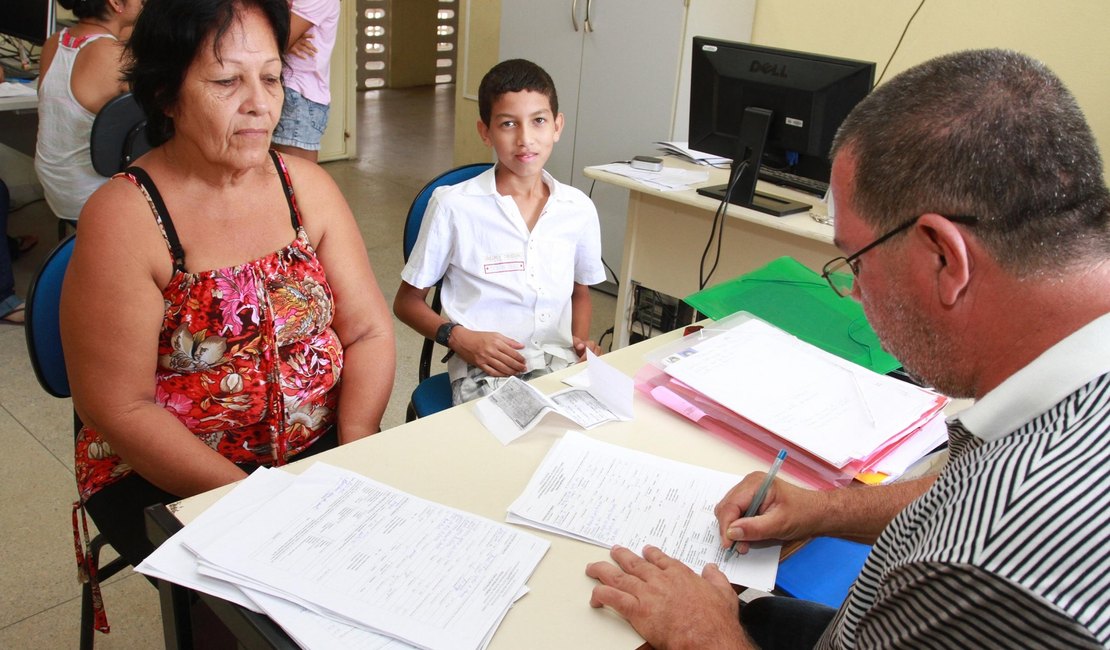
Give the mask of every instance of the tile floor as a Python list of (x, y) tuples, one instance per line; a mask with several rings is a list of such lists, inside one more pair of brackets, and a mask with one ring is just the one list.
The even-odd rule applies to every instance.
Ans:
[[(22, 328), (0, 326), (0, 368), (4, 368), (0, 389), (0, 441), (6, 461), (0, 461), (0, 526), (5, 557), (0, 568), (0, 648), (75, 648), (79, 635), (80, 589), (77, 583), (70, 520), (70, 505), (75, 498), (69, 401), (51, 398), (39, 388), (28, 362)], [(453, 86), (369, 92), (359, 100), (359, 158), (326, 164), (355, 212), (371, 260), (388, 302), (392, 301), (399, 278), (403, 220), (413, 196), (428, 179), (452, 165), (453, 129)], [(104, 585), (104, 599), (112, 628), (110, 635), (97, 635), (97, 648), (158, 648), (163, 646), (156, 592), (142, 576), (127, 570)], [(56, 238), (55, 223), (44, 203), (38, 201), (11, 215), (9, 231), (17, 234), (34, 233), (42, 240), (36, 249), (16, 263), (17, 291), (23, 296), (32, 275)], [(408, 396), (415, 384), (420, 337), (397, 322), (398, 369), (392, 398), (383, 423), (387, 427), (402, 425)], [(0, 170), (13, 190), (17, 206), (33, 188), (20, 182), (33, 183), (33, 175), (27, 176), (30, 161), (9, 149), (0, 156)], [(594, 291), (594, 338), (611, 325), (615, 299)]]

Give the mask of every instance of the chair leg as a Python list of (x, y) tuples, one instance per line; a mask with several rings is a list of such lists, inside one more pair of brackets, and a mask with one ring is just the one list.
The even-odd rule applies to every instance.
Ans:
[(418, 417), (414, 407), (411, 400), (407, 406), (406, 413), (406, 423), (411, 422), (417, 419)]

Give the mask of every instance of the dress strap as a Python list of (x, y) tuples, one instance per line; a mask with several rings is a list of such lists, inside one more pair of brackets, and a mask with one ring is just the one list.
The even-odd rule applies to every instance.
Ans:
[(185, 261), (185, 252), (180, 242), (171, 218), (162, 198), (151, 178), (143, 169), (137, 166), (130, 166), (123, 172), (136, 179), (152, 203), (152, 208), (159, 223), (164, 238), (169, 248), (173, 261), (174, 271), (186, 272)]
[(301, 222), (290, 177), (282, 156), (275, 150), (271, 149), (270, 153), (280, 177), (283, 190), (290, 212), (291, 223), (295, 231), (299, 231), (301, 227)]

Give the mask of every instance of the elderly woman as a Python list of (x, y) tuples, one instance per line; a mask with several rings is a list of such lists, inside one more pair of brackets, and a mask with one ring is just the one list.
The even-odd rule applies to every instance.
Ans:
[(139, 15), (144, 0), (59, 0), (60, 6), (73, 10), (77, 23), (51, 36), (45, 44), (41, 55), (35, 169), (51, 209), (59, 218), (76, 221), (86, 199), (107, 180), (93, 169), (89, 150), (91, 130), (96, 115), (107, 102), (127, 90), (122, 71), (125, 60), (123, 41)]
[(318, 165), (270, 152), (270, 135), (282, 110), (282, 53), (289, 29), (288, 0), (158, 0), (147, 4), (131, 36), (132, 66), (128, 74), (134, 94), (149, 116), (148, 136), (155, 148), (95, 193), (85, 207), (62, 301), (63, 343), (75, 407), (84, 425), (76, 442), (76, 472), (83, 506), (109, 541), (132, 564), (152, 550), (143, 533), (142, 507), (172, 501), (241, 479), (259, 465), (281, 465), (377, 432), (392, 386), (395, 357), (391, 319), (350, 210), (331, 178)]

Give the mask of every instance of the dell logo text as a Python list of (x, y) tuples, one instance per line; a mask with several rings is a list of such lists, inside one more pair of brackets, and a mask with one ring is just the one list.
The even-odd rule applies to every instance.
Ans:
[(753, 60), (750, 67), (750, 71), (778, 77), (787, 78), (787, 72), (785, 64), (779, 65), (772, 63), (761, 62), (757, 60)]

